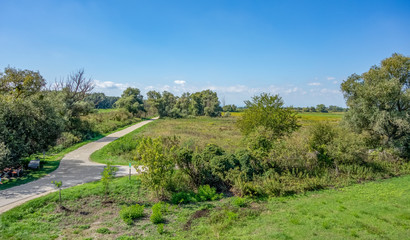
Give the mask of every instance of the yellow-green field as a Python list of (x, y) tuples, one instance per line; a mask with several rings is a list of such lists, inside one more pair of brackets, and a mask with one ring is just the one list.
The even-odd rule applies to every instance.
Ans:
[[(326, 121), (332, 123), (338, 123), (342, 118), (344, 114), (343, 112), (324, 113), (314, 112), (307, 112), (305, 113), (298, 113), (298, 115), (303, 126), (304, 125), (309, 125), (313, 123), (313, 122), (322, 121)], [(235, 117), (239, 117), (244, 113), (242, 112), (232, 112), (231, 111), (230, 116)], [(225, 114), (226, 113), (221, 114), (224, 116)]]

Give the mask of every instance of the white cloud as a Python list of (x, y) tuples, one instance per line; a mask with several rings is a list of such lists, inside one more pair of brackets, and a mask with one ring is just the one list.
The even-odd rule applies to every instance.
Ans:
[(186, 82), (187, 81), (181, 80), (175, 80), (174, 83), (180, 85), (184, 85)]
[(309, 86), (319, 86), (322, 84), (318, 82), (311, 82), (313, 83), (308, 83)]
[(322, 93), (329, 93), (334, 94), (338, 94), (342, 93), (340, 91), (335, 89), (330, 89), (324, 88), (319, 91)]
[(329, 80), (335, 80), (337, 78), (333, 77), (327, 77), (327, 80), (331, 81)]
[(104, 81), (94, 80), (94, 83), (97, 88), (102, 89), (116, 89), (125, 90), (128, 86), (128, 84), (117, 83), (110, 81)]
[(337, 84), (339, 82), (337, 81), (333, 81), (333, 84)]

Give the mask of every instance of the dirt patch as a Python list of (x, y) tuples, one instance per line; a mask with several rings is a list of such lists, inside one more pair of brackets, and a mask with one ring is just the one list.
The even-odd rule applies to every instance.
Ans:
[(210, 211), (208, 210), (210, 209), (201, 209), (203, 210), (199, 210), (194, 213), (184, 225), (183, 229), (185, 230), (189, 230), (191, 227), (191, 225), (193, 221), (194, 220), (199, 218), (208, 216)]

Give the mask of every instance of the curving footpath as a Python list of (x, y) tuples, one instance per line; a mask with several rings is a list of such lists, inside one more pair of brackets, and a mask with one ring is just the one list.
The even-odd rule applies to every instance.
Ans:
[[(111, 134), (101, 139), (83, 146), (65, 155), (57, 169), (44, 177), (32, 182), (0, 191), (0, 214), (30, 200), (47, 194), (56, 190), (51, 181), (55, 180), (64, 182), (62, 188), (66, 188), (85, 183), (98, 180), (101, 178), (101, 173), (105, 165), (93, 162), (89, 160), (91, 154), (100, 149), (109, 143), (153, 121), (158, 118), (154, 118), (149, 120), (143, 121), (120, 131)], [(115, 176), (123, 176), (129, 174), (129, 166), (118, 166), (118, 171)], [(136, 174), (136, 170), (132, 168), (132, 174)]]

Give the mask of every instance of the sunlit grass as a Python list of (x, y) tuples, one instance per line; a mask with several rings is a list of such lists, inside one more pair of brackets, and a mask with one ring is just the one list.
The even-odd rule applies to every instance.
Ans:
[(216, 144), (222, 147), (227, 151), (233, 152), (243, 145), (242, 136), (235, 124), (237, 118), (223, 118), (197, 117), (199, 118), (177, 119), (160, 119), (142, 127), (109, 144), (102, 149), (96, 152), (91, 155), (91, 160), (106, 164), (109, 160), (112, 164), (127, 165), (133, 161), (134, 152), (137, 145), (135, 139), (142, 136), (157, 137), (178, 137), (180, 141), (192, 144), (201, 148), (211, 143)]
[[(408, 239), (410, 231), (410, 176), (406, 176), (351, 186), (339, 189), (310, 192), (304, 195), (297, 195), (266, 200), (246, 200), (247, 206), (237, 206), (230, 196), (218, 201), (180, 205), (171, 205), (165, 215), (164, 233), (160, 234), (149, 220), (153, 203), (146, 189), (141, 186), (138, 176), (132, 176), (131, 181), (126, 177), (113, 180), (109, 197), (105, 197), (101, 182), (89, 183), (63, 190), (63, 209), (58, 208), (58, 192), (53, 193), (28, 202), (1, 215), (0, 220), (0, 239), (115, 239), (121, 236), (131, 236), (138, 239), (332, 239)], [(136, 204), (145, 205), (145, 217), (136, 220), (130, 225), (121, 220), (119, 212), (123, 206), (130, 206)], [(102, 228), (108, 228), (107, 233), (98, 231)]]

